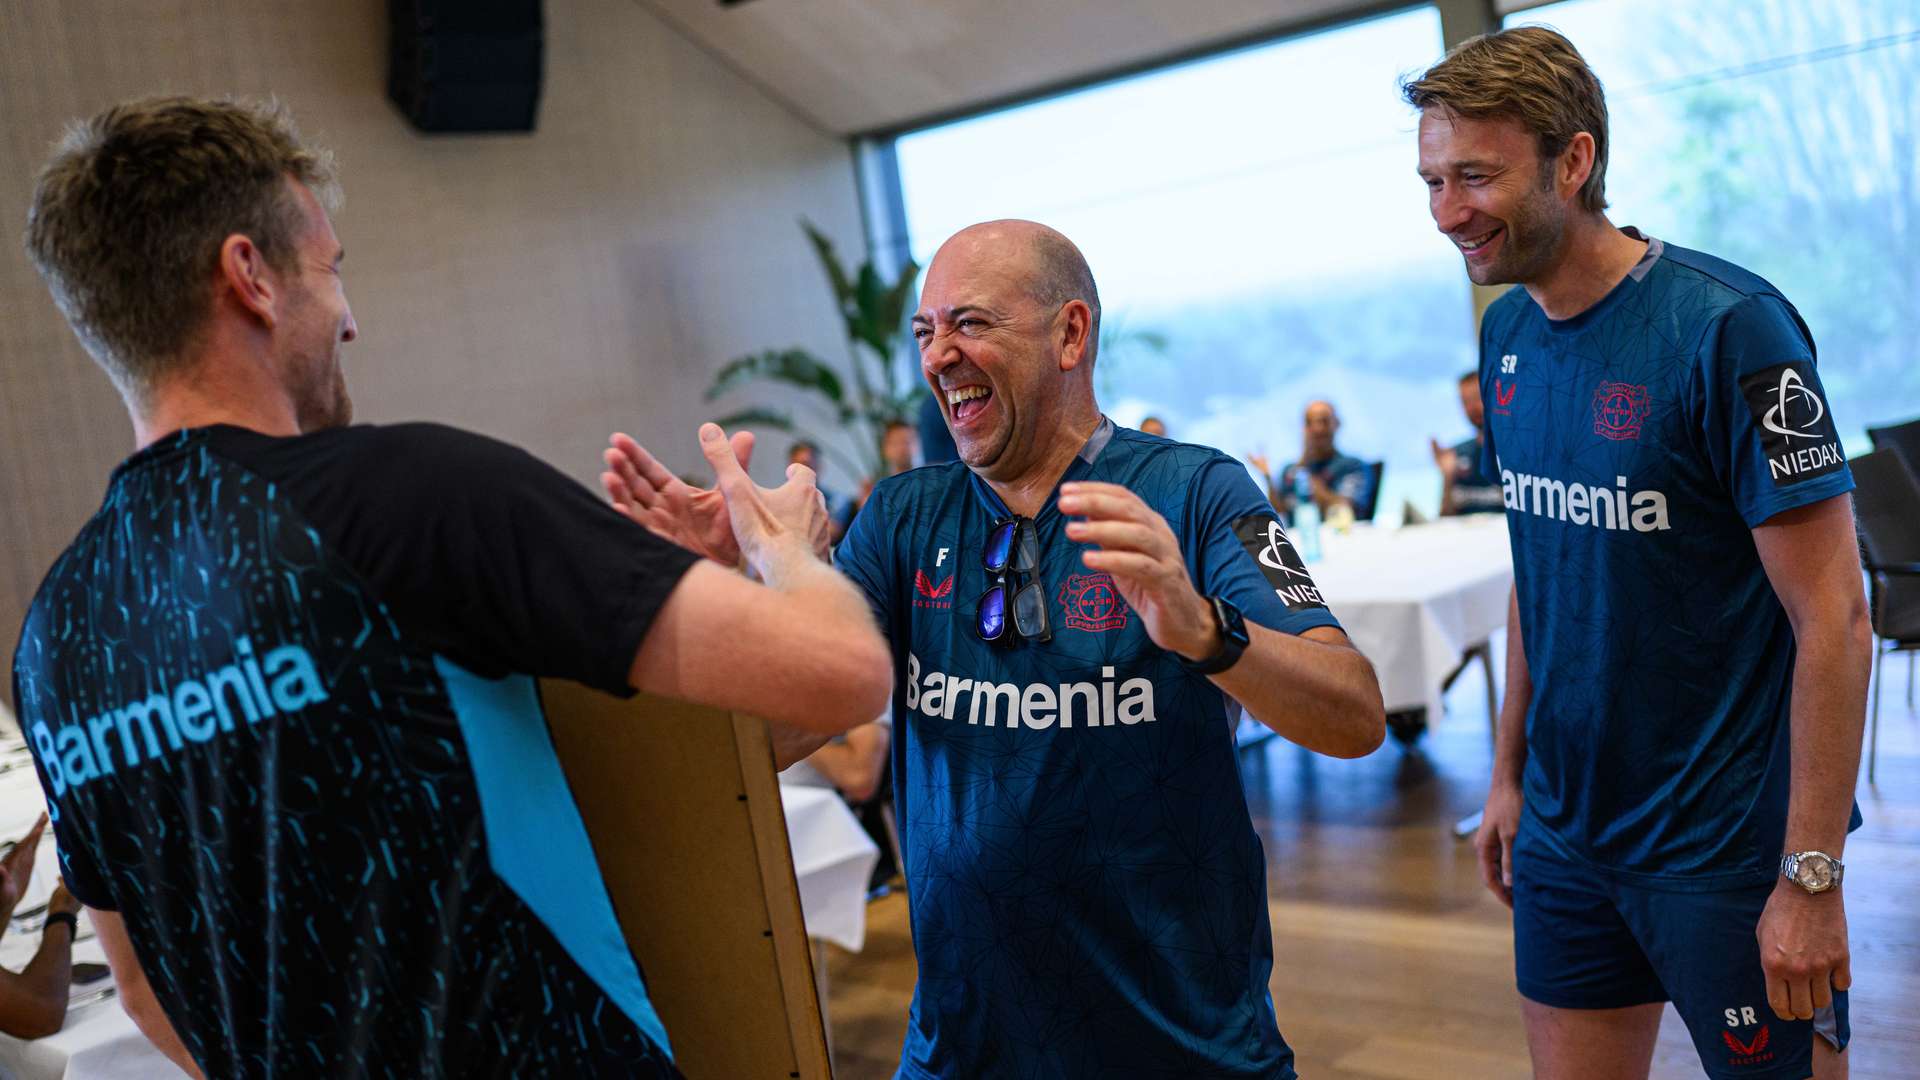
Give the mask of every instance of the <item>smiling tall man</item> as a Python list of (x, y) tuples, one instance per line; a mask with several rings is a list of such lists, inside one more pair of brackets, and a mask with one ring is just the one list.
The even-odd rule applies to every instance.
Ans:
[[(927, 381), (939, 398), (962, 460), (883, 480), (841, 547), (836, 562), (866, 593), (891, 644), (896, 673), (894, 779), (919, 976), (899, 1077), (1293, 1077), (1267, 985), (1273, 962), (1263, 853), (1241, 787), (1227, 696), (1296, 744), (1339, 757), (1366, 755), (1384, 738), (1382, 703), (1372, 671), (1330, 616), (1268, 503), (1241, 465), (1216, 451), (1118, 428), (1100, 413), (1092, 388), (1100, 304), (1087, 263), (1064, 235), (1029, 221), (997, 221), (969, 227), (947, 241), (932, 260), (913, 325)], [(641, 521), (691, 544), (702, 530), (693, 498), (641, 450), (612, 454), (611, 494)]]
[(1769, 283), (1730, 263), (1613, 226), (1604, 214), (1608, 118), (1600, 84), (1571, 43), (1549, 29), (1521, 28), (1467, 41), (1403, 89), (1420, 114), (1419, 165), (1437, 226), (1457, 243), (1476, 284), (1520, 283), (1488, 308), (1481, 327), (1481, 385), (1488, 406), (1482, 469), (1504, 491), (1517, 580), (1509, 617), (1507, 699), (1499, 725), (1494, 778), (1477, 844), (1487, 886), (1514, 909), (1517, 974), (1537, 1077), (1646, 1078), (1665, 1000), (1675, 1003), (1711, 1077), (1838, 1077), (1846, 1074), (1848, 954), (1840, 856), (1851, 824), (1869, 661), (1869, 634), (1848, 491), (1853, 486), (1815, 369), (1812, 338), (1793, 306)]

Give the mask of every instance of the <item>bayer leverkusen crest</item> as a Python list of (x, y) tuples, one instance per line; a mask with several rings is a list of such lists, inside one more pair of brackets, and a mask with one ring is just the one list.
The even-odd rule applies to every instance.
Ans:
[(1646, 387), (1614, 381), (1604, 381), (1595, 389), (1592, 406), (1594, 433), (1610, 440), (1621, 441), (1638, 439), (1644, 422), (1651, 412), (1650, 396)]
[(1101, 632), (1123, 628), (1127, 625), (1129, 608), (1107, 572), (1085, 575), (1073, 575), (1060, 587), (1058, 598), (1063, 608), (1067, 628), (1093, 632)]

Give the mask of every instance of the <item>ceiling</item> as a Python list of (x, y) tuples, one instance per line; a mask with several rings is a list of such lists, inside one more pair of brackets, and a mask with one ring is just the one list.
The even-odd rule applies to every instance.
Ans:
[(1379, 0), (837, 0), (637, 0), (820, 129), (839, 135), (865, 134), (962, 112), (1228, 45), (1382, 8)]

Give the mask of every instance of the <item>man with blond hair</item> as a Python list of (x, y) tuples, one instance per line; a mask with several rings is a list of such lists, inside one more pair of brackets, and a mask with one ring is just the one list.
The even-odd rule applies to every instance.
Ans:
[(719, 478), (713, 535), (767, 583), (757, 586), (639, 528), (519, 449), (439, 425), (351, 426), (341, 348), (358, 336), (339, 275), (343, 254), (325, 205), (336, 193), (327, 156), (302, 144), (283, 112), (243, 104), (170, 98), (128, 102), (75, 127), (40, 176), (29, 215), (27, 249), (79, 337), (124, 394), (139, 449), (113, 472), (103, 505), (48, 574), (29, 611), (13, 666), (15, 700), (49, 804), (67, 884), (91, 912), (129, 1014), (182, 1069), (211, 1076), (677, 1076), (668, 1039), (620, 927), (545, 724), (534, 676), (563, 677), (623, 696), (641, 688), (833, 733), (872, 718), (887, 692), (886, 652), (861, 595), (814, 555), (827, 527), (811, 472), (796, 465), (778, 490), (755, 488), (738, 461), (751, 446), (706, 425), (701, 446)]
[(1848, 955), (1840, 857), (1850, 828), (1868, 672), (1868, 630), (1849, 496), (1852, 483), (1822, 391), (1809, 332), (1792, 305), (1768, 282), (1727, 262), (1612, 225), (1606, 215), (1607, 113), (1601, 86), (1571, 43), (1550, 29), (1520, 28), (1469, 40), (1403, 89), (1419, 113), (1419, 167), (1437, 226), (1458, 246), (1476, 284), (1518, 283), (1484, 314), (1479, 377), (1488, 412), (1482, 468), (1504, 495), (1517, 579), (1508, 622), (1507, 694), (1478, 850), (1487, 887), (1513, 908), (1517, 975), (1536, 1075), (1546, 1078), (1645, 1078), (1665, 1001), (1674, 1002), (1711, 1077), (1838, 1077), (1846, 1074)]

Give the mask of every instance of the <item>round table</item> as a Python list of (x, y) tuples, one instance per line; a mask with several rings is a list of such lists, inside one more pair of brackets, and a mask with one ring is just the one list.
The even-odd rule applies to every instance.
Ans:
[(1424, 707), (1430, 716), (1439, 715), (1442, 683), (1459, 667), (1465, 654), (1504, 626), (1513, 576), (1505, 516), (1482, 513), (1390, 529), (1360, 525), (1343, 534), (1322, 530), (1324, 557), (1306, 566), (1332, 611), (1356, 646), (1374, 665), (1388, 712)]
[(830, 788), (783, 783), (781, 789), (792, 856), (808, 937), (833, 942), (853, 952), (863, 948), (868, 887), (880, 852), (839, 794)]

